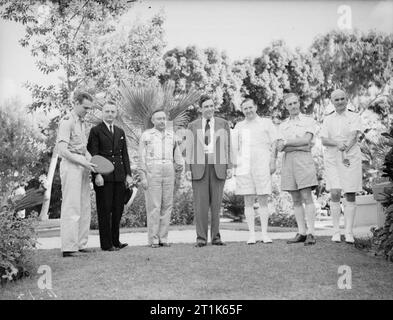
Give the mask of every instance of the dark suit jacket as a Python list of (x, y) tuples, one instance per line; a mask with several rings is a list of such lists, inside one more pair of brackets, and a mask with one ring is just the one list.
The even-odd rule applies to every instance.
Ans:
[[(205, 170), (204, 137), (204, 133), (202, 129), (202, 120), (201, 118), (194, 121), (188, 125), (188, 132), (186, 138), (186, 171), (192, 171), (192, 180), (198, 180), (202, 179)], [(215, 161), (214, 166), (216, 174), (218, 179), (225, 180), (226, 178), (226, 170), (232, 168), (231, 151), (230, 130), (228, 122), (222, 118), (214, 117), (214, 157)]]
[(124, 182), (126, 178), (126, 175), (131, 175), (130, 162), (126, 142), (126, 138), (124, 130), (114, 125), (114, 134), (112, 135), (103, 121), (101, 123), (93, 127), (90, 132), (87, 147), (88, 150), (92, 156), (96, 155), (100, 155), (111, 161), (114, 166), (114, 170), (111, 174), (103, 175), (105, 182)]

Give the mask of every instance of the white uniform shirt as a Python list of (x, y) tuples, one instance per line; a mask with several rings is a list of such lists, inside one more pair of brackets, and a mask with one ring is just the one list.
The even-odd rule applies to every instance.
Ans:
[(325, 118), (320, 132), (320, 136), (338, 141), (343, 142), (347, 141), (355, 131), (363, 132), (361, 117), (356, 113), (347, 110), (340, 114), (336, 112), (336, 111)]

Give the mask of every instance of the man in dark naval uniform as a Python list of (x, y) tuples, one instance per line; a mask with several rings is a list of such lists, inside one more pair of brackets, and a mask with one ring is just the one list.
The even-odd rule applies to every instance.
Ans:
[(116, 251), (128, 245), (119, 241), (119, 230), (120, 222), (124, 207), (124, 202), (126, 187), (129, 187), (132, 183), (130, 163), (127, 148), (125, 132), (120, 128), (114, 125), (113, 123), (117, 115), (117, 107), (112, 102), (108, 102), (103, 106), (102, 113), (103, 121), (91, 129), (88, 141), (87, 148), (92, 156), (99, 155), (104, 157), (112, 162), (114, 166), (114, 171), (108, 175), (95, 174), (93, 177), (94, 190), (95, 188), (101, 250), (109, 251)]

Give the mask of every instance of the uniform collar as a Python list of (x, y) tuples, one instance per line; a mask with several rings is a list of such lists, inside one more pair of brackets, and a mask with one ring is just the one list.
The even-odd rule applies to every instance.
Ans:
[[(162, 132), (157, 129), (153, 127), (151, 130), (153, 131), (151, 131), (153, 134), (162, 135)], [(164, 131), (165, 136), (166, 135), (170, 135), (170, 133), (166, 128)]]
[(76, 110), (72, 110), (71, 114), (75, 120), (76, 121), (78, 120), (82, 123), (86, 122), (85, 121), (85, 119), (78, 116), (76, 112), (74, 111)]
[(110, 129), (110, 125), (112, 125), (114, 131), (114, 124), (112, 124), (114, 123), (110, 124), (107, 122), (103, 120), (103, 122), (107, 127), (109, 131)]
[(340, 114), (336, 112), (338, 111), (334, 111), (334, 114), (337, 116), (346, 117), (348, 114), (348, 109), (347, 108)]

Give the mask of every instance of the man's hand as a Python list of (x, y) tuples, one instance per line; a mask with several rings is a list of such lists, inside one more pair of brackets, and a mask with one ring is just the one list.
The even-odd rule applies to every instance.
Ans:
[(277, 151), (282, 152), (285, 146), (284, 143), (284, 141), (280, 139), (280, 140), (277, 141)]
[(227, 169), (226, 172), (226, 179), (231, 179), (233, 174), (232, 173), (232, 169)]
[(95, 169), (95, 168), (97, 165), (86, 160), (82, 163), (82, 166), (89, 170), (89, 171), (96, 172)]
[(192, 180), (192, 175), (191, 171), (186, 171), (186, 178), (189, 182), (190, 181)]
[(142, 179), (140, 183), (143, 189), (146, 190), (148, 189), (148, 184), (146, 178)]
[(97, 174), (95, 178), (95, 184), (99, 187), (103, 186), (104, 184), (104, 180), (101, 174)]
[(270, 162), (270, 175), (274, 174), (276, 170), (276, 160), (274, 159), (273, 158)]
[(131, 176), (129, 175), (127, 175), (126, 178), (126, 187), (128, 188), (133, 184), (133, 180)]
[(339, 142), (338, 141), (337, 146), (340, 152), (341, 151), (345, 151), (347, 147), (347, 145), (343, 142)]

